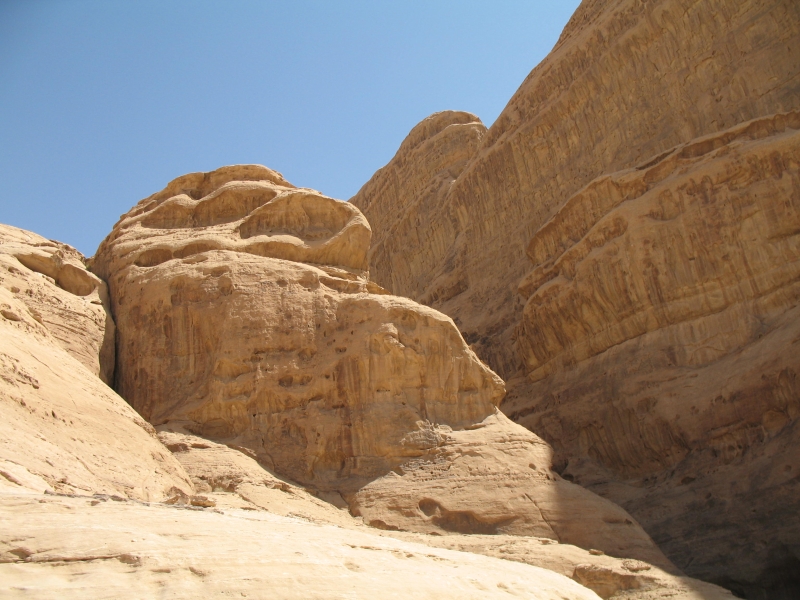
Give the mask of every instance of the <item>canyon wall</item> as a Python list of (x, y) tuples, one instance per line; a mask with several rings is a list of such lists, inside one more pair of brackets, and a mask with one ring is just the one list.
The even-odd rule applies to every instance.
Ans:
[(248, 164), (180, 177), (124, 215), (93, 258), (92, 269), (108, 281), (118, 331), (116, 388), (153, 425), (202, 436), (243, 450), (274, 472), (326, 496), (378, 528), (433, 533), (497, 533), (540, 536), (674, 569), (637, 523), (618, 506), (559, 477), (551, 469), (552, 449), (540, 439), (496, 410), (505, 393), (504, 382), (473, 354), (448, 316), (410, 300), (390, 295), (370, 281), (366, 266), (371, 232), (365, 218), (354, 206), (290, 184), (268, 168)]
[[(732, 598), (725, 590), (681, 575), (623, 509), (561, 478), (550, 469), (552, 450), (544, 441), (495, 410), (503, 384), (469, 352), (448, 317), (405, 300), (388, 296), (361, 276), (330, 281), (321, 269), (319, 288), (332, 296), (348, 293), (351, 301), (338, 316), (354, 318), (356, 327), (377, 329), (377, 337), (360, 333), (355, 358), (371, 366), (339, 381), (338, 386), (365, 406), (349, 405), (352, 415), (384, 438), (382, 447), (399, 449), (393, 434), (407, 426), (403, 403), (420, 395), (429, 400), (424, 420), (414, 423), (398, 446), (407, 455), (399, 466), (348, 496), (354, 517), (339, 492), (298, 486), (264, 467), (265, 445), (222, 444), (185, 432), (194, 426), (219, 436), (221, 427), (241, 428), (243, 443), (256, 437), (237, 414), (225, 425), (240, 399), (223, 392), (252, 384), (254, 379), (204, 374), (211, 382), (207, 411), (174, 411), (177, 398), (156, 397), (139, 405), (160, 423), (158, 432), (100, 379), (109, 376), (106, 343), (114, 329), (104, 282), (85, 269), (83, 256), (70, 247), (12, 227), (0, 226), (0, 571), (0, 594), (4, 597), (151, 597), (194, 598), (211, 590), (259, 595), (265, 589), (280, 597), (327, 598), (333, 593), (372, 598), (388, 585), (406, 596), (581, 598)], [(271, 294), (245, 294), (255, 272), (281, 289), (290, 287), (287, 277), (300, 271), (308, 284), (312, 266), (243, 252), (208, 250), (155, 265), (135, 267), (149, 248), (134, 220), (111, 259), (139, 271), (126, 297), (141, 303), (117, 302), (124, 339), (144, 352), (125, 355), (127, 361), (155, 370), (172, 395), (192, 390), (184, 365), (169, 373), (174, 363), (160, 354), (166, 332), (144, 318), (130, 331), (129, 311), (162, 315), (214, 300), (220, 265), (237, 266), (229, 293), (215, 311), (200, 312), (188, 331), (176, 326), (168, 338), (209, 335), (198, 321), (209, 320), (232, 345), (213, 348), (197, 344), (194, 361), (223, 358), (226, 369), (249, 347), (248, 329), (274, 317), (273, 330), (255, 328), (259, 344), (291, 345), (291, 329), (303, 328), (283, 312), (290, 305), (304, 306), (304, 294), (296, 289), (282, 304)], [(289, 444), (277, 462), (294, 452), (296, 466), (312, 453), (311, 472), (326, 473), (337, 449), (319, 455), (313, 433), (326, 435), (337, 426), (316, 399), (295, 388), (289, 429), (307, 433), (304, 444)], [(250, 190), (224, 206), (236, 212), (238, 203), (253, 198), (252, 177), (272, 174), (266, 168), (238, 167), (181, 179), (183, 183), (233, 174), (252, 179), (237, 188)], [(256, 383), (273, 395), (287, 383), (288, 362), (275, 361), (273, 370), (255, 368)], [(376, 311), (366, 287), (386, 301), (398, 322), (398, 331), (360, 319)], [(310, 205), (307, 189), (298, 197), (311, 214), (335, 223), (332, 200), (318, 195)], [(310, 216), (293, 203), (294, 187), (284, 186), (291, 193), (271, 207), (285, 218)], [(358, 377), (389, 386), (386, 369), (408, 389), (389, 394), (358, 385)], [(161, 254), (186, 247), (169, 232), (151, 235)], [(166, 306), (158, 286), (170, 273), (183, 283)], [(286, 416), (277, 405), (260, 407), (262, 436), (270, 437), (269, 415)], [(455, 391), (451, 384), (472, 371), (471, 389)], [(450, 362), (450, 378), (436, 378), (443, 359)], [(199, 274), (177, 268), (200, 264), (213, 270)], [(247, 306), (230, 300), (241, 285)], [(199, 226), (192, 235), (208, 238), (209, 228)], [(218, 242), (235, 243), (235, 238), (219, 234)], [(343, 354), (337, 345), (319, 353)], [(317, 248), (315, 256), (332, 256), (331, 251)], [(131, 371), (122, 361), (117, 378)], [(176, 377), (185, 388), (169, 387)], [(174, 360), (186, 358), (176, 346)], [(285, 231), (276, 242), (289, 243)], [(433, 344), (433, 353), (417, 352)], [(343, 207), (358, 220), (357, 210)]]
[(583, 1), (549, 56), (533, 70), (488, 132), (468, 113), (437, 113), (415, 128), (393, 158), (350, 200), (362, 209), (375, 230), (369, 262), (376, 282), (450, 314), (476, 353), (507, 380), (509, 393), (502, 410), (554, 445), (557, 470), (623, 505), (634, 514), (673, 560), (691, 574), (721, 582), (749, 597), (790, 597), (798, 591), (798, 438), (798, 287), (798, 110), (800, 106), (800, 4), (786, 1), (747, 2), (679, 0), (635, 1)]
[[(350, 200), (363, 211), (375, 232), (370, 265), (373, 279), (394, 293), (405, 295), (450, 314), (483, 360), (506, 380), (518, 372), (519, 362), (511, 340), (522, 311), (516, 287), (531, 266), (524, 253), (533, 235), (572, 195), (600, 175), (638, 165), (679, 144), (757, 117), (800, 108), (800, 53), (796, 47), (800, 29), (800, 6), (790, 0), (732, 2), (728, 0), (583, 1), (548, 57), (532, 71), (487, 133), (469, 113), (435, 115), (413, 130), (396, 155)], [(403, 258), (388, 258), (401, 248)]]

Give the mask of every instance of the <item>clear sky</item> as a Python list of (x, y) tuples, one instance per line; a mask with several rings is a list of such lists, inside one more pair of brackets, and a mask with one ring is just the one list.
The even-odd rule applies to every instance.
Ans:
[(123, 212), (179, 175), (240, 163), (261, 163), (281, 172), (290, 181), (341, 199), (351, 198), (379, 167), (389, 161), (410, 129), (428, 114), (445, 109), (470, 110), (490, 126), (529, 72), (547, 55), (579, 2), (575, 0), (516, 0), (454, 1), (436, 0), (292, 1), (66, 0), (0, 0), (0, 221), (66, 242), (90, 256)]

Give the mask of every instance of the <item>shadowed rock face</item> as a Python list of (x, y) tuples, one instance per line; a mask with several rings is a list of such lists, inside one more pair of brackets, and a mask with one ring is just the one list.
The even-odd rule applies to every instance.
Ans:
[[(800, 466), (800, 440), (796, 431), (800, 415), (798, 302), (800, 290), (800, 112), (762, 118), (682, 145), (642, 166), (599, 178), (578, 193), (532, 238), (528, 253), (536, 267), (520, 284), (521, 294), (528, 298), (517, 338), (529, 380), (517, 383), (504, 409), (516, 420), (553, 441), (564, 475), (604, 493), (636, 514), (669, 555), (701, 577), (723, 581), (746, 593), (751, 590), (739, 581), (757, 582), (792, 541), (800, 538), (798, 470)], [(645, 481), (644, 488), (608, 484), (614, 480)], [(771, 587), (774, 573), (762, 583)]]
[[(369, 245), (369, 225), (355, 206), (288, 185), (264, 167), (264, 180), (237, 181), (238, 167), (227, 167), (212, 174), (188, 176), (141, 203), (122, 219), (100, 248), (92, 266), (108, 280), (118, 325), (117, 389), (151, 424), (189, 432), (249, 451), (271, 470), (346, 503), (369, 523), (379, 527), (441, 533), (500, 532), (517, 535), (535, 534), (673, 568), (635, 521), (621, 508), (556, 476), (550, 469), (552, 452), (542, 440), (499, 414), (496, 408), (506, 392), (503, 382), (473, 354), (448, 316), (413, 301), (390, 295), (370, 281), (363, 267)], [(247, 189), (206, 214), (200, 210), (232, 190)], [(198, 180), (219, 184), (196, 190)]]

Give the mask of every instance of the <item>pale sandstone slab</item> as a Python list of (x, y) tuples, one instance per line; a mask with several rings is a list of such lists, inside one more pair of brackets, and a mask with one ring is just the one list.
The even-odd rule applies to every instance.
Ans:
[(185, 598), (209, 597), (234, 593), (251, 598), (505, 598), (522, 597), (550, 600), (599, 598), (595, 593), (558, 573), (527, 565), (381, 537), (368, 533), (259, 512), (230, 509), (223, 514), (212, 509), (189, 510), (179, 507), (121, 502), (100, 498), (0, 494), (0, 509), (5, 517), (0, 523), (0, 583), (4, 598), (54, 597), (63, 598), (131, 598), (154, 597)]
[(595, 549), (589, 551), (567, 544), (555, 543), (552, 539), (527, 536), (487, 535), (476, 534), (470, 535), (423, 536), (417, 534), (399, 532), (386, 533), (396, 538), (424, 543), (428, 545), (487, 555), (546, 568), (572, 578), (592, 590), (604, 599), (630, 599), (653, 600), (661, 598), (676, 600), (719, 600), (735, 598), (729, 591), (712, 584), (668, 572), (639, 560), (612, 558)]
[(65, 244), (46, 239), (34, 233), (0, 223), (0, 284), (25, 306), (28, 312), (75, 358), (106, 383), (112, 382), (114, 367), (114, 323), (110, 313), (110, 304), (105, 283), (85, 268), (83, 256), (73, 248)]

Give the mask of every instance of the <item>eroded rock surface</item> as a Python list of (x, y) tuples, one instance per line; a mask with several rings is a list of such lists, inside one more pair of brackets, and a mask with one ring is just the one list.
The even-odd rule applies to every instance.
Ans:
[[(369, 245), (369, 227), (357, 208), (305, 189), (306, 205), (287, 202), (299, 191), (270, 181), (247, 182), (249, 192), (225, 209), (238, 217), (219, 225), (177, 220), (153, 230), (153, 214), (181, 201), (193, 215), (222, 189), (238, 189), (237, 166), (193, 179), (214, 180), (221, 186), (184, 194), (198, 200), (169, 196), (183, 189), (176, 183), (142, 203), (120, 221), (95, 257), (94, 268), (108, 278), (118, 325), (117, 390), (149, 421), (160, 428), (191, 433), (246, 450), (275, 473), (335, 499), (376, 526), (430, 532), (498, 530), (521, 535), (534, 533), (673, 568), (635, 521), (617, 507), (553, 475), (547, 444), (496, 412), (505, 391), (503, 382), (473, 354), (448, 316), (409, 300), (386, 294), (353, 265), (363, 265)], [(241, 231), (256, 216), (270, 215), (271, 221), (296, 224), (290, 237), (285, 228), (263, 234), (259, 255), (242, 245)], [(302, 224), (313, 213), (316, 231), (339, 231), (334, 237), (306, 238)], [(423, 473), (449, 472), (435, 481)], [(143, 260), (157, 251), (163, 261)], [(320, 251), (333, 238), (339, 246)]]
[(67, 598), (134, 598), (165, 597), (183, 599), (234, 594), (254, 598), (467, 598), (471, 599), (524, 597), (545, 600), (597, 600), (596, 593), (559, 573), (533, 566), (382, 537), (362, 531), (314, 523), (298, 517), (287, 517), (254, 510), (199, 508), (112, 501), (106, 498), (0, 495), (0, 593), (6, 598), (50, 597)]
[(43, 496), (24, 490), (0, 487), (0, 588), (4, 596), (51, 595), (57, 591), (59, 597), (138, 597), (166, 592), (173, 598), (191, 598), (217, 590), (261, 597), (266, 589), (268, 597), (329, 597), (340, 592), (330, 578), (345, 581), (348, 597), (386, 596), (374, 587), (375, 580), (406, 597), (472, 597), (593, 598), (618, 599), (724, 600), (733, 596), (716, 586), (674, 575), (644, 561), (609, 557), (597, 550), (588, 551), (544, 537), (460, 534), (429, 535), (372, 529), (346, 512), (265, 470), (245, 448), (236, 449), (196, 436), (164, 429), (158, 436), (191, 476), (198, 494), (190, 498), (177, 494), (163, 503), (149, 503), (105, 495), (51, 494)]
[(796, 379), (800, 368), (800, 312), (800, 113), (794, 112), (754, 120), (678, 147), (639, 167), (599, 178), (570, 199), (533, 237), (528, 252), (536, 268), (521, 282), (520, 290), (527, 300), (517, 344), (526, 362), (528, 383), (518, 383), (504, 408), (511, 416), (553, 442), (564, 474), (603, 493), (636, 514), (671, 557), (704, 578), (716, 578), (749, 593), (744, 580), (772, 586), (771, 563), (792, 571), (799, 558), (791, 549), (799, 538), (800, 392)]
[(0, 247), (0, 489), (7, 492), (26, 491), (89, 494), (97, 493), (141, 500), (163, 500), (177, 489), (191, 496), (192, 484), (180, 465), (157, 438), (154, 429), (98, 377), (105, 336), (111, 325), (101, 301), (99, 280), (75, 264), (77, 253), (29, 232), (2, 225), (3, 243)]
[[(187, 421), (190, 431), (253, 449), (261, 461), (294, 480), (321, 488), (358, 486), (441, 443), (437, 423), (463, 427), (490, 415), (505, 392), (502, 381), (474, 357), (447, 316), (402, 298), (368, 292), (382, 290), (368, 283), (367, 273), (353, 267), (364, 266), (369, 243), (369, 226), (353, 206), (307, 190), (303, 192), (262, 181), (247, 183), (252, 213), (240, 204), (231, 204), (240, 219), (216, 227), (182, 221), (155, 232), (147, 225), (162, 207), (177, 202), (174, 197), (141, 211), (123, 219), (98, 253), (94, 268), (108, 274), (119, 324), (119, 366), (116, 389), (153, 424)], [(261, 236), (258, 257), (241, 241), (243, 229), (266, 218), (282, 225)], [(196, 202), (200, 207), (221, 193), (216, 188)], [(221, 189), (238, 188), (243, 182), (227, 181)], [(333, 239), (317, 233), (339, 228)], [(291, 200), (302, 192), (304, 203)], [(290, 236), (287, 223), (296, 224)], [(150, 260), (157, 253), (164, 261)]]
[(83, 256), (73, 248), (65, 244), (46, 239), (34, 233), (0, 223), (0, 267), (3, 276), (0, 284), (25, 306), (27, 312), (43, 325), (64, 349), (106, 383), (111, 383), (113, 376), (115, 355), (114, 346), (114, 322), (111, 316), (107, 287), (103, 281), (85, 268)]
[(431, 121), (452, 127), (433, 128), (419, 124), (389, 164), (378, 171), (351, 201), (362, 210), (375, 231), (371, 265), (373, 278), (392, 291), (430, 305), (453, 317), (481, 358), (506, 380), (514, 376), (520, 363), (511, 341), (523, 308), (516, 298), (517, 285), (531, 267), (524, 254), (532, 236), (571, 196), (599, 176), (638, 165), (675, 146), (758, 117), (800, 108), (800, 53), (796, 47), (800, 32), (800, 6), (792, 0), (732, 2), (728, 0), (584, 1), (568, 23), (552, 53), (530, 73), (491, 128), (483, 134), (475, 116), (471, 126), (461, 113), (441, 113)]
[[(791, 598), (800, 594), (796, 472), (797, 358), (797, 112), (800, 107), (800, 5), (786, 0), (747, 2), (680, 0), (582, 2), (550, 55), (527, 78), (493, 126), (475, 141), (442, 152), (458, 163), (459, 174), (446, 181), (437, 166), (448, 162), (438, 151), (412, 152), (425, 143), (404, 143), (395, 157), (351, 201), (363, 209), (375, 232), (371, 264), (376, 281), (451, 315), (476, 353), (508, 381), (509, 396), (502, 409), (555, 445), (557, 470), (627, 507), (677, 562), (690, 573), (724, 583), (744, 594)], [(386, 261), (384, 247), (402, 254)]]
[(552, 448), (540, 439), (498, 413), (464, 430), (448, 432), (446, 442), (420, 460), (410, 460), (394, 471), (368, 484), (357, 493), (351, 503), (353, 513), (364, 517), (365, 522), (380, 528), (419, 531), (432, 534), (505, 534), (543, 537), (585, 548), (599, 548), (614, 556), (634, 556), (670, 570), (674, 569), (630, 515), (611, 502), (586, 493), (585, 489), (565, 481), (551, 470)]

